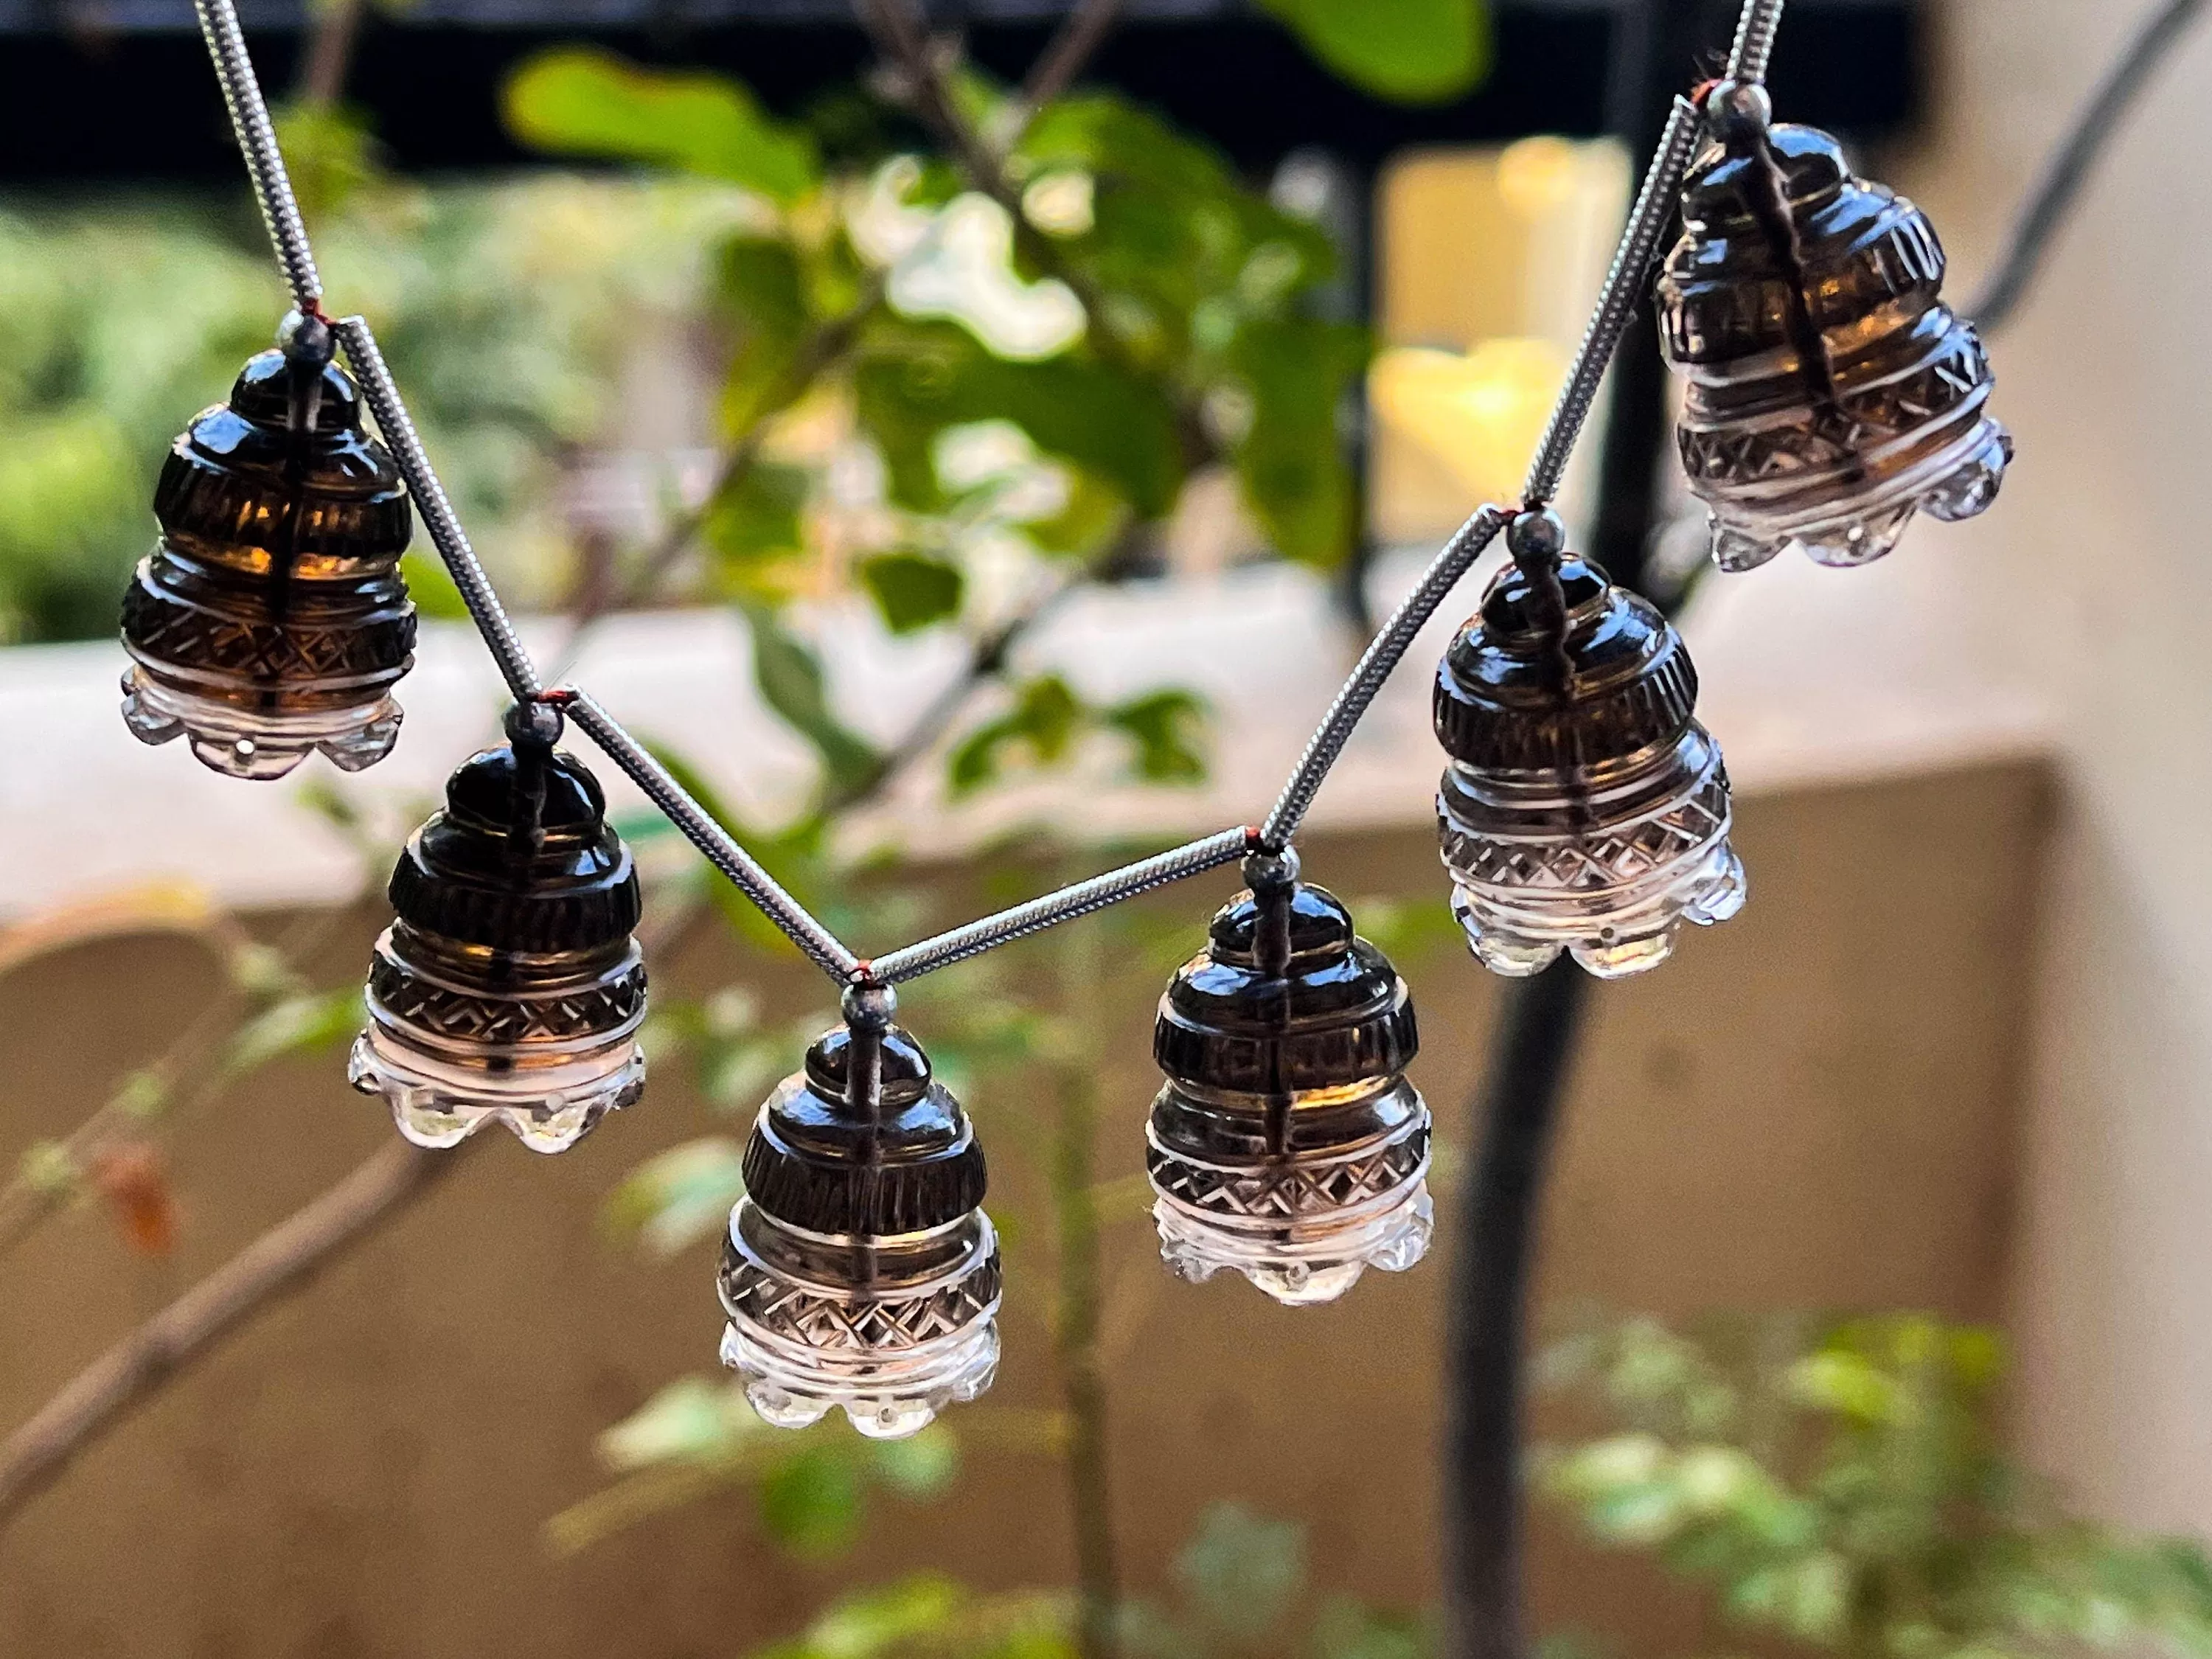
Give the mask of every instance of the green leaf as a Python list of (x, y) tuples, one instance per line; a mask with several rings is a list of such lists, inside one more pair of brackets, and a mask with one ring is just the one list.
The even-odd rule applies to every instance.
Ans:
[(1239, 332), (1230, 358), (1252, 400), (1252, 422), (1235, 447), (1234, 462), (1245, 499), (1279, 551), (1292, 560), (1325, 568), (1337, 565), (1349, 554), (1358, 533), (1357, 487), (1338, 424), (1345, 395), (1366, 367), (1370, 346), (1364, 328), (1306, 319), (1250, 322)]
[(246, 1024), (232, 1037), (222, 1052), (222, 1068), (229, 1074), (245, 1073), (284, 1056), (330, 1050), (350, 1041), (365, 1022), (365, 1011), (360, 989), (351, 987), (323, 994), (286, 998)]
[(1146, 519), (1169, 513), (1182, 486), (1183, 466), (1173, 405), (1164, 387), (1073, 354), (1032, 363), (1000, 361), (956, 325), (907, 322), (878, 330), (854, 376), (856, 418), (884, 454), (894, 501), (921, 511), (937, 510), (945, 499), (934, 468), (934, 441), (947, 428), (993, 420), (1007, 420), (1024, 430), (1040, 452), (1077, 465), (1112, 487)]
[(434, 554), (416, 549), (404, 555), (399, 567), (411, 599), (422, 617), (444, 621), (466, 621), (469, 617), (468, 608), (442, 560)]
[(1176, 1559), (1176, 1575), (1202, 1615), (1219, 1630), (1242, 1642), (1255, 1641), (1278, 1625), (1287, 1613), (1305, 1579), (1304, 1533), (1296, 1523), (1265, 1520), (1231, 1503), (1211, 1507), (1202, 1518), (1198, 1533)]
[(798, 251), (788, 241), (741, 234), (730, 239), (721, 248), (717, 267), (717, 296), (735, 325), (737, 338), (730, 356), (723, 392), (723, 416), (730, 432), (741, 434), (790, 397), (789, 376), (812, 325)]
[(745, 1402), (739, 1389), (729, 1383), (692, 1376), (667, 1385), (630, 1416), (601, 1433), (597, 1443), (598, 1454), (608, 1467), (621, 1473), (672, 1462), (712, 1463), (726, 1461), (747, 1443), (764, 1438), (771, 1432)]
[(799, 1555), (817, 1557), (833, 1554), (851, 1544), (861, 1522), (863, 1489), (860, 1474), (850, 1456), (841, 1448), (810, 1445), (766, 1474), (758, 1491), (759, 1511), (763, 1526), (778, 1544)]
[(743, 1194), (742, 1148), (735, 1140), (714, 1136), (687, 1143), (650, 1159), (631, 1171), (601, 1209), (602, 1227), (618, 1237), (637, 1239), (651, 1254), (665, 1259), (702, 1239), (719, 1235), (732, 1207)]
[(508, 127), (522, 142), (549, 152), (656, 163), (751, 188), (782, 204), (793, 203), (816, 188), (819, 177), (812, 140), (804, 131), (769, 118), (745, 87), (726, 77), (640, 69), (607, 52), (586, 48), (559, 48), (542, 53), (515, 71), (503, 88), (503, 110)]
[(903, 1497), (918, 1502), (939, 1496), (951, 1485), (958, 1469), (958, 1449), (953, 1435), (941, 1425), (934, 1425), (906, 1439), (874, 1443), (871, 1448), (872, 1470), (883, 1484)]
[(917, 1575), (882, 1589), (860, 1592), (843, 1598), (808, 1627), (803, 1650), (812, 1659), (873, 1659), (873, 1656), (946, 1632), (958, 1618), (969, 1597), (959, 1585), (939, 1575)]
[(893, 552), (862, 560), (858, 571), (890, 629), (896, 635), (910, 634), (959, 614), (965, 583), (960, 569), (949, 563), (910, 552)]
[[(1315, 1623), (1314, 1648), (1318, 1659), (1429, 1659), (1434, 1646), (1431, 1634), (1417, 1618), (1374, 1610), (1348, 1598), (1336, 1597), (1325, 1605)], [(1540, 1652), (1539, 1659), (1554, 1659)]]
[(744, 609), (752, 636), (756, 683), (768, 705), (815, 747), (833, 793), (857, 785), (871, 773), (879, 760), (876, 750), (836, 720), (829, 707), (825, 676), (813, 649), (787, 630), (771, 609), (751, 603)]
[(1203, 730), (1206, 707), (1201, 699), (1188, 690), (1169, 688), (1106, 709), (1102, 717), (1104, 724), (1130, 738), (1137, 748), (1133, 769), (1143, 781), (1158, 784), (1191, 785), (1205, 781), (1207, 768), (1197, 742)]
[(715, 497), (700, 526), (702, 538), (717, 556), (718, 572), (724, 590), (733, 598), (774, 593), (763, 567), (765, 562), (799, 552), (804, 544), (801, 514), (811, 482), (805, 469), (756, 461)]
[(968, 794), (1000, 775), (1010, 750), (1025, 750), (1032, 764), (1048, 765), (1063, 757), (1083, 721), (1085, 706), (1058, 675), (1044, 675), (1017, 689), (1015, 706), (1008, 714), (980, 727), (956, 748), (948, 762), (949, 781), (955, 794)]
[(1486, 73), (1492, 58), (1488, 21), (1484, 0), (1261, 0), (1263, 6), (1285, 23), (1314, 57), (1333, 72), (1364, 90), (1402, 103), (1433, 103), (1455, 99), (1474, 87)]

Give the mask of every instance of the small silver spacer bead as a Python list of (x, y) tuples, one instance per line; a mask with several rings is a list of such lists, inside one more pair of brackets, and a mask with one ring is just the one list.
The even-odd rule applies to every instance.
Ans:
[(1704, 112), (1707, 123), (1716, 137), (1727, 145), (1747, 142), (1767, 131), (1772, 118), (1772, 101), (1765, 87), (1759, 82), (1724, 80), (1717, 85), (1707, 97)]
[(1548, 507), (1523, 511), (1513, 521), (1507, 530), (1507, 547), (1516, 563), (1524, 568), (1555, 562), (1565, 550), (1567, 537), (1565, 523), (1559, 514)]
[(884, 1031), (890, 1028), (898, 1008), (896, 990), (891, 985), (871, 981), (848, 985), (841, 1000), (843, 1020), (849, 1029)]
[(534, 701), (516, 703), (507, 712), (503, 725), (511, 741), (515, 744), (550, 750), (565, 733), (565, 720), (559, 708), (549, 702)]
[(334, 331), (325, 319), (295, 309), (287, 313), (277, 329), (276, 343), (289, 362), (306, 368), (319, 368), (332, 362), (337, 349)]

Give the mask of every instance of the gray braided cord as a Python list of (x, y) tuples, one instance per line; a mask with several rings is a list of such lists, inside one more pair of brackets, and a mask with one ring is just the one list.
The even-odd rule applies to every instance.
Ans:
[(322, 291), (301, 214), (280, 151), (266, 104), (253, 71), (232, 0), (195, 0), (197, 15), (276, 258), (301, 311), (312, 313), (318, 308)]
[(1278, 854), (1289, 846), (1319, 790), (1358, 723), (1431, 615), (1512, 518), (1509, 508), (1487, 505), (1476, 512), (1446, 544), (1421, 580), (1371, 641), (1311, 738), (1261, 829), (1259, 843), (1263, 851)]
[(1728, 73), (1730, 79), (1762, 84), (1766, 79), (1771, 53), (1786, 0), (1747, 0), (1730, 53)]
[(432, 540), (452, 575), (471, 617), (516, 700), (526, 702), (541, 695), (540, 678), (471, 544), (424, 450), (365, 319), (349, 315), (333, 325), (380, 429), (399, 466)]
[(908, 981), (1027, 936), (1239, 860), (1250, 852), (1255, 832), (1242, 826), (1104, 874), (879, 957), (866, 965), (871, 978), (887, 984)]
[(584, 691), (570, 690), (559, 700), (568, 715), (647, 795), (659, 811), (792, 942), (835, 980), (849, 981), (860, 966), (860, 960), (770, 876), (596, 700)]
[(1522, 498), (1529, 507), (1547, 502), (1554, 496), (1613, 357), (1642, 297), (1644, 283), (1675, 208), (1680, 180), (1700, 135), (1700, 114), (1686, 100), (1677, 98), (1626, 228), (1613, 264), (1574, 363), (1531, 465)]

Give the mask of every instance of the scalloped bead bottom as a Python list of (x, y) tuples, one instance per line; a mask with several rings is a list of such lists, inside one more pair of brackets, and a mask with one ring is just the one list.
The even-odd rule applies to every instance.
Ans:
[(164, 684), (136, 663), (122, 677), (124, 720), (133, 735), (147, 744), (162, 744), (183, 736), (196, 759), (221, 774), (246, 780), (271, 781), (286, 775), (318, 749), (343, 771), (358, 772), (382, 759), (395, 745), (404, 715), (401, 708), (391, 696), (350, 708), (290, 713), (247, 711), (219, 698), (198, 696)]
[(1902, 496), (1897, 486), (1882, 491), (1882, 505), (1854, 516), (1823, 515), (1808, 520), (1763, 522), (1755, 515), (1725, 518), (1717, 511), (1708, 513), (1711, 556), (1723, 572), (1739, 573), (1755, 568), (1793, 549), (1831, 568), (1854, 568), (1875, 562), (1895, 550), (1918, 511), (1944, 522), (1960, 522), (1986, 511), (1997, 499), (2013, 451), (2011, 436), (1999, 422), (1985, 419), (1959, 445), (1939, 456), (1917, 477), (1905, 480)]
[(1164, 1264), (1186, 1282), (1205, 1283), (1224, 1270), (1239, 1273), (1261, 1291), (1286, 1306), (1307, 1306), (1332, 1303), (1348, 1292), (1368, 1269), (1401, 1273), (1417, 1265), (1426, 1255), (1433, 1235), (1433, 1204), (1424, 1179), (1416, 1181), (1382, 1213), (1350, 1225), (1282, 1229), (1275, 1237), (1261, 1237), (1224, 1226), (1212, 1218), (1164, 1195), (1157, 1199), (1152, 1211)]
[(1451, 905), (1474, 953), (1486, 969), (1506, 978), (1525, 978), (1544, 971), (1565, 951), (1595, 978), (1622, 979), (1653, 969), (1670, 957), (1682, 925), (1712, 926), (1735, 916), (1747, 901), (1747, 882), (1741, 861), (1725, 838), (1712, 846), (1693, 866), (1646, 886), (1616, 892), (1608, 908), (1561, 903), (1545, 915), (1524, 900), (1502, 908), (1487, 893), (1462, 884), (1455, 886)]
[(987, 1319), (936, 1342), (906, 1351), (897, 1358), (862, 1364), (840, 1363), (816, 1352), (801, 1357), (733, 1321), (726, 1326), (719, 1351), (722, 1363), (740, 1373), (748, 1401), (764, 1421), (781, 1428), (805, 1428), (835, 1408), (842, 1409), (855, 1431), (872, 1439), (906, 1438), (921, 1431), (950, 1405), (971, 1402), (988, 1389), (994, 1378), (1001, 1349), (994, 1319)]
[(385, 1098), (402, 1136), (417, 1146), (436, 1151), (453, 1147), (491, 1122), (501, 1123), (532, 1152), (552, 1155), (569, 1149), (610, 1113), (635, 1103), (645, 1087), (646, 1060), (638, 1042), (628, 1038), (566, 1065), (496, 1073), (444, 1060), (404, 1045), (380, 1025), (360, 1033), (350, 1053), (348, 1077), (357, 1091)]

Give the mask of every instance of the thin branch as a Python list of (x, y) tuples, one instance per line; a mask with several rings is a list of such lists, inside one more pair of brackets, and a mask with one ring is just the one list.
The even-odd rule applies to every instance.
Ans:
[(397, 1141), (385, 1146), (314, 1201), (264, 1234), (83, 1370), (0, 1446), (0, 1525), (5, 1525), (29, 1499), (55, 1480), (82, 1449), (123, 1419), (252, 1316), (303, 1288), (350, 1247), (419, 1197), (459, 1162), (459, 1152), (426, 1152)]
[(2002, 258), (1967, 309), (1968, 317), (1984, 330), (1998, 330), (2010, 319), (2069, 218), (2090, 173), (2135, 104), (2203, 8), (2204, 0), (2166, 0), (2115, 65), (2052, 157), (2014, 226)]
[(1017, 133), (1026, 126), (1035, 112), (1063, 95), (1094, 55), (1118, 20), (1121, 0), (1079, 0), (1033, 67), (1021, 91)]
[(760, 459), (773, 423), (851, 350), (865, 325), (885, 300), (889, 273), (876, 272), (850, 310), (815, 331), (802, 348), (767, 404), (724, 457), (722, 465), (698, 504), (676, 516), (646, 552), (628, 582), (589, 596), (571, 612), (571, 630), (553, 659), (569, 660), (585, 633), (611, 611), (649, 600), (675, 564), (693, 544), (715, 506), (747, 477)]
[(295, 100), (312, 108), (326, 109), (337, 104), (343, 94), (368, 0), (326, 0), (313, 9), (314, 20), (295, 87)]

